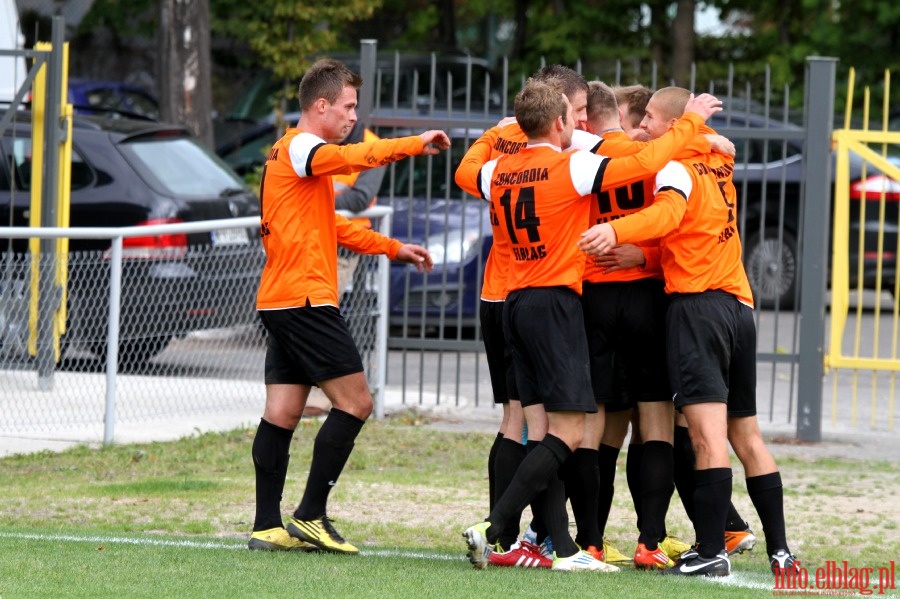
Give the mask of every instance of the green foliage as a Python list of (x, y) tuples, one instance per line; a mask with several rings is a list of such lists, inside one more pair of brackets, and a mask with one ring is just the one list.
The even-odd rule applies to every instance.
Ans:
[(87, 35), (100, 28), (106, 28), (115, 36), (125, 39), (129, 39), (138, 36), (152, 38), (158, 26), (159, 17), (158, 0), (94, 0), (88, 12), (79, 24), (77, 33)]
[(335, 48), (339, 32), (346, 22), (370, 17), (380, 5), (379, 0), (327, 0), (316, 2), (298, 2), (294, 0), (275, 0), (264, 3), (251, 3), (234, 0), (215, 0), (213, 4), (213, 30), (245, 40), (260, 59), (261, 63), (278, 78), (294, 81), (298, 80), (316, 55)]

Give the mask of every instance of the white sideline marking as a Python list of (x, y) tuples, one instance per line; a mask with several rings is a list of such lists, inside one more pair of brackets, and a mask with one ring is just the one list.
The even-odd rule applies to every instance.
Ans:
[[(56, 535), (50, 534), (16, 533), (0, 532), (0, 538), (60, 542), (82, 542), (106, 544), (121, 544), (143, 546), (186, 547), (206, 549), (247, 550), (246, 541), (224, 542), (159, 539), (144, 537)], [(754, 573), (740, 572), (736, 573), (732, 572), (731, 576), (718, 578), (697, 578), (715, 584), (751, 589), (772, 591), (773, 586), (771, 577)], [(395, 549), (384, 549), (368, 550), (362, 549), (360, 556), (395, 557), (456, 561), (463, 561), (462, 554), (452, 554), (428, 553)]]

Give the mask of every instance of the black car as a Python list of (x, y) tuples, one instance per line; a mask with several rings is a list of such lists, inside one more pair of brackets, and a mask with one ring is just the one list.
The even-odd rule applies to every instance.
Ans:
[[(70, 214), (70, 227), (118, 227), (187, 222), (259, 215), (259, 199), (223, 162), (202, 147), (183, 127), (158, 122), (76, 115), (73, 125)], [(133, 237), (124, 239), (120, 320), (120, 363), (140, 363), (161, 352), (172, 338), (197, 330), (253, 323), (255, 317), (254, 300), (264, 258), (256, 229), (239, 228), (210, 232)], [(67, 300), (68, 321), (65, 345), (102, 355), (106, 347), (109, 301), (110, 241), (106, 239), (69, 240)], [(32, 137), (30, 112), (20, 111), (0, 139), (0, 221), (3, 226), (28, 226), (30, 209)], [(5, 345), (23, 335), (21, 303), (26, 303), (25, 320), (27, 324), (27, 293), (23, 292), (29, 258), (26, 240), (4, 240), (0, 232), (0, 283), (4, 299), (0, 326)]]
[[(791, 309), (796, 307), (800, 271), (798, 241), (801, 235), (801, 209), (805, 166), (802, 136), (778, 140), (778, 134), (802, 131), (794, 125), (752, 114), (722, 112), (711, 117), (708, 124), (735, 142), (737, 153), (733, 178), (737, 190), (745, 266), (754, 294), (756, 304), (761, 307)], [(860, 233), (864, 242), (861, 275), (854, 266), (850, 273), (851, 286), (860, 283), (866, 288), (874, 288), (878, 277), (878, 262), (881, 257), (881, 281), (885, 289), (892, 288), (895, 276), (900, 190), (897, 183), (871, 167), (864, 172), (862, 159), (851, 152), (849, 165), (851, 211), (850, 228), (850, 265), (858, 264)], [(876, 232), (879, 228), (878, 205), (883, 188), (886, 192), (883, 252), (878, 252)], [(835, 167), (831, 163), (832, 192), (829, 198), (822, 198), (807, 209), (832, 210)], [(864, 220), (860, 219), (860, 203), (864, 198), (867, 204)], [(760, 128), (773, 132), (771, 140), (759, 135)]]

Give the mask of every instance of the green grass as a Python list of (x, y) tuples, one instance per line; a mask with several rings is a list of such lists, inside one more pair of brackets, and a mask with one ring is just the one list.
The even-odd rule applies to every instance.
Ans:
[[(763, 549), (732, 558), (734, 574), (725, 583), (706, 580), (678, 580), (630, 570), (615, 574), (563, 574), (513, 569), (473, 570), (464, 557), (461, 530), (487, 515), (486, 456), (494, 435), (438, 432), (422, 425), (428, 422), (401, 420), (367, 423), (340, 482), (331, 493), (329, 509), (339, 531), (361, 548), (362, 556), (257, 553), (245, 550), (254, 511), (253, 467), (250, 458), (253, 430), (200, 435), (174, 442), (49, 452), (0, 459), (0, 599), (19, 597), (417, 597), (694, 597), (701, 598), (771, 596), (772, 580)], [(876, 568), (894, 561), (900, 541), (897, 520), (900, 477), (895, 464), (791, 458), (780, 460), (785, 483), (789, 542), (809, 568), (831, 560)], [(295, 435), (283, 508), (286, 515), (297, 505), (305, 480), (317, 421), (302, 424)], [(637, 535), (624, 476), (624, 452), (617, 477), (617, 494), (606, 535), (624, 552), (631, 552)], [(736, 467), (733, 502), (765, 541)], [(689, 541), (694, 536), (676, 495), (669, 513), (669, 531)]]

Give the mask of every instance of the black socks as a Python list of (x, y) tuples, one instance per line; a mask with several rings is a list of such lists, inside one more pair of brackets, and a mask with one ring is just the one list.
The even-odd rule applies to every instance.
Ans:
[(294, 430), (281, 428), (261, 418), (252, 446), (252, 455), (256, 477), (256, 509), (253, 530), (258, 531), (283, 526), (280, 506), (285, 482), (289, 459), (289, 448)]
[(789, 551), (786, 540), (783, 500), (783, 488), (780, 473), (777, 472), (746, 478), (748, 493), (763, 525), (763, 532), (765, 536), (768, 554), (771, 555), (779, 549), (784, 549)]
[(315, 439), (309, 475), (303, 497), (294, 515), (297, 520), (315, 520), (326, 514), (327, 499), (331, 489), (337, 482), (340, 475), (353, 448), (355, 440), (365, 421), (333, 407), (321, 427)]

